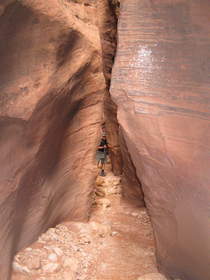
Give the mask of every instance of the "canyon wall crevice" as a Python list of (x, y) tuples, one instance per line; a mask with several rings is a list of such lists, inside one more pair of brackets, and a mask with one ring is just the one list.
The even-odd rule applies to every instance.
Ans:
[(107, 88), (104, 99), (104, 120), (105, 128), (109, 144), (111, 145), (110, 154), (112, 165), (112, 169), (115, 175), (122, 175), (123, 197), (134, 205), (143, 206), (144, 204), (143, 194), (140, 182), (136, 174), (136, 171), (122, 133), (120, 133), (120, 129), (117, 117), (117, 106), (112, 99), (109, 92), (110, 86), (112, 69), (116, 53), (117, 43), (117, 25), (119, 14), (120, 1), (106, 0), (108, 1), (98, 1), (99, 20), (99, 24), (101, 43), (102, 47), (103, 71), (106, 80)]
[(115, 175), (118, 175), (122, 173), (122, 157), (119, 144), (119, 126), (117, 120), (117, 107), (110, 97), (110, 93), (109, 91), (111, 78), (111, 74), (115, 56), (117, 44), (117, 16), (116, 12), (118, 7), (117, 4), (110, 0), (105, 1), (99, 0), (97, 6), (98, 4), (99, 18), (99, 26), (102, 49), (103, 71), (106, 82), (107, 87), (106, 92), (104, 98), (104, 117), (103, 121), (105, 126), (105, 130), (107, 135), (108, 141), (112, 148), (110, 150), (110, 156), (112, 164), (112, 169)]

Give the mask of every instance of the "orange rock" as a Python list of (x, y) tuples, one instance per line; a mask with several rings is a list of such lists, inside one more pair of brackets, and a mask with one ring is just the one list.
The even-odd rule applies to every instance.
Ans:
[[(118, 108), (117, 116), (121, 130), (122, 149), (125, 179), (123, 190), (124, 197), (128, 198), (132, 204), (142, 201), (143, 195), (151, 217), (155, 233), (157, 248), (157, 258), (161, 269), (175, 278), (190, 280), (210, 280), (209, 262), (210, 258), (210, 251), (206, 244), (210, 244), (209, 210), (210, 200), (210, 174), (209, 170), (210, 162), (209, 146), (210, 132), (210, 108), (209, 103), (210, 81), (209, 75), (210, 63), (210, 26), (209, 22), (210, 14), (210, 1), (184, 0), (169, 1), (165, 0), (125, 0), (121, 7), (118, 31), (118, 49), (112, 74), (111, 95)], [(140, 186), (137, 181), (142, 184), (143, 194)], [(136, 169), (130, 168), (132, 164)]]

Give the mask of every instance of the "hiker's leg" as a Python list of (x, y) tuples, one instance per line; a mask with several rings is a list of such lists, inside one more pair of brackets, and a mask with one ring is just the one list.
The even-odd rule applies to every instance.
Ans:
[(101, 156), (99, 159), (99, 164), (98, 166), (101, 170), (103, 166), (103, 160), (104, 160)]
[(105, 169), (105, 160), (103, 157), (101, 160), (102, 166), (101, 164), (101, 169), (100, 176), (105, 176), (104, 167)]
[(104, 170), (105, 168), (105, 162), (104, 158), (102, 159), (101, 160), (101, 164), (102, 162), (101, 169)]
[(106, 163), (107, 159), (107, 155), (105, 153), (103, 161), (103, 169), (105, 170)]

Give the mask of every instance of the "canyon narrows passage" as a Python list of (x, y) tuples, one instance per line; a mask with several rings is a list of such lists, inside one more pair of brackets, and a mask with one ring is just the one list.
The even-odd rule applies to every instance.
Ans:
[(154, 238), (150, 220), (144, 207), (136, 207), (122, 199), (122, 192), (121, 177), (112, 175), (110, 163), (106, 168), (106, 177), (97, 176), (96, 182), (92, 196), (92, 209), (89, 221), (85, 223), (79, 222), (66, 222), (58, 225), (54, 228), (50, 228), (47, 232), (41, 235), (35, 243), (21, 251), (15, 258), (13, 265), (14, 272), (12, 280), (33, 280), (37, 279), (46, 280), (106, 280), (167, 280), (164, 276), (158, 273), (155, 258)]
[[(210, 280), (209, 258), (210, 244), (209, 211), (210, 184), (209, 167), (210, 161), (209, 150), (210, 128), (209, 96), (210, 82), (209, 76), (210, 62), (210, 4), (208, 0), (199, 1), (195, 0), (123, 0), (119, 1), (97, 0), (2, 0), (0, 4), (0, 194), (0, 280), (11, 280), (12, 262), (16, 274), (14, 279), (37, 279), (34, 271), (56, 269), (51, 273), (57, 273), (62, 266), (70, 267), (71, 275), (56, 275), (62, 279), (77, 277), (79, 268), (85, 269), (79, 277), (88, 277), (87, 271), (95, 279), (115, 280), (113, 274), (119, 279), (125, 274), (128, 279), (135, 280), (144, 274), (153, 273), (139, 279), (165, 279), (157, 271), (154, 255), (154, 243), (157, 247), (157, 266), (167, 277), (184, 280)], [(97, 174), (95, 155), (102, 123), (105, 123), (106, 134), (112, 147), (110, 153), (113, 171), (94, 188)], [(55, 249), (45, 240), (39, 245), (34, 241), (44, 238), (66, 238), (79, 258), (91, 256), (90, 262), (79, 262), (67, 251), (66, 259), (56, 267), (56, 262), (63, 260), (62, 248)], [(111, 256), (112, 243), (125, 262), (119, 263), (120, 257), (113, 259), (113, 267), (95, 263), (98, 252), (106, 259), (109, 252), (102, 248), (105, 240)], [(100, 198), (92, 199), (93, 192), (100, 193), (99, 189), (107, 194), (100, 205)], [(122, 244), (127, 244), (133, 259), (126, 262), (127, 256)], [(142, 208), (145, 204), (150, 216), (154, 233), (154, 241), (148, 216)], [(141, 256), (152, 263), (151, 267), (141, 266)], [(40, 279), (58, 279), (47, 275), (39, 275)], [(114, 269), (123, 264), (121, 276)], [(13, 263), (13, 258), (20, 250), (20, 258)], [(99, 207), (93, 211), (93, 201)], [(107, 197), (110, 187), (114, 193)], [(44, 257), (35, 255), (40, 250)], [(81, 248), (73, 245), (82, 242)], [(93, 249), (85, 251), (86, 246)], [(144, 249), (144, 242), (149, 246)], [(98, 244), (97, 252), (94, 243)], [(34, 261), (31, 267), (30, 258)]]

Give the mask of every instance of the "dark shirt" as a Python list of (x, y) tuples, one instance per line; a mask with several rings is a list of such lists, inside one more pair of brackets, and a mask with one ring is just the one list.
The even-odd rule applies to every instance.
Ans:
[[(101, 139), (100, 145), (98, 146), (104, 147), (105, 145), (108, 146), (107, 140), (105, 139)], [(98, 148), (98, 151), (103, 152), (107, 149), (107, 147), (105, 148)]]

